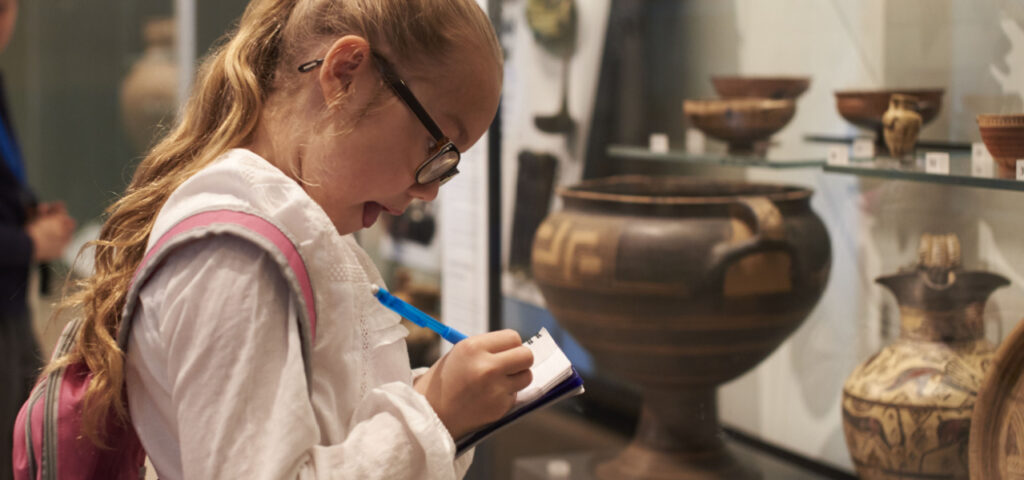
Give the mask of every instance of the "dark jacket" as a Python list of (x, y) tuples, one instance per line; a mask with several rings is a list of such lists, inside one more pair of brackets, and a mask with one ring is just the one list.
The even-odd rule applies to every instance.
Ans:
[[(29, 214), (35, 208), (36, 200), (29, 187), (21, 183), (7, 165), (0, 151), (0, 321), (11, 314), (21, 314), (27, 311), (27, 302), (26, 295), (29, 270), (33, 253), (32, 242), (25, 229)], [(0, 77), (0, 114), (11, 138), (16, 142), (16, 138), (8, 112), (2, 77)]]

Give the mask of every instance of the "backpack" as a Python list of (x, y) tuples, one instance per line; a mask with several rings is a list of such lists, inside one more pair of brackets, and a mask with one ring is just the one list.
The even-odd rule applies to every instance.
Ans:
[[(97, 447), (81, 434), (81, 415), (85, 392), (92, 374), (83, 362), (69, 365), (40, 378), (18, 415), (15, 425), (13, 459), (15, 480), (98, 479), (127, 480), (145, 478), (145, 452), (131, 424), (123, 424), (111, 416), (108, 422), (105, 439), (111, 448)], [(310, 379), (312, 342), (315, 337), (316, 313), (310, 279), (304, 263), (295, 245), (282, 230), (265, 218), (255, 213), (237, 210), (216, 209), (199, 212), (182, 220), (161, 237), (147, 253), (135, 273), (129, 289), (117, 338), (118, 346), (126, 353), (133, 315), (141, 289), (166, 258), (182, 245), (203, 238), (224, 234), (237, 236), (259, 246), (276, 260), (299, 306), (299, 328), (306, 377)], [(83, 320), (79, 317), (70, 321), (60, 336), (52, 358), (56, 359), (70, 351)], [(307, 382), (311, 394), (312, 382)]]

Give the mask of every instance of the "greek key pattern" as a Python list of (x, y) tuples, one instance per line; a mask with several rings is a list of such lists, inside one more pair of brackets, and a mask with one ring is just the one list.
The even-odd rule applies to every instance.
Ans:
[(579, 284), (597, 279), (610, 280), (615, 271), (613, 257), (604, 253), (609, 251), (614, 253), (614, 245), (609, 249), (608, 243), (617, 241), (618, 235), (608, 235), (609, 227), (598, 225), (588, 225), (570, 220), (550, 216), (538, 229), (535, 238), (533, 253), (533, 264), (535, 273), (547, 279), (569, 284)]

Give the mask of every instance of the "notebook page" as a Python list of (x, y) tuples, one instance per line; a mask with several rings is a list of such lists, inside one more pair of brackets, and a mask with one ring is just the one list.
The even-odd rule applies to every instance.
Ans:
[(516, 394), (516, 399), (512, 410), (517, 409), (535, 400), (554, 387), (572, 375), (572, 364), (551, 337), (547, 329), (543, 328), (534, 336), (523, 344), (532, 351), (534, 356), (534, 362), (531, 370), (533, 378), (531, 383)]

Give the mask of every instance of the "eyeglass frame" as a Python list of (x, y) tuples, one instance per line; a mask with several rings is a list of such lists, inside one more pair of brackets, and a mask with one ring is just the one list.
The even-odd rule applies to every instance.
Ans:
[[(461, 153), (451, 140), (447, 137), (418, 100), (404, 81), (398, 75), (388, 60), (375, 51), (371, 50), (371, 54), (383, 79), (389, 87), (408, 107), (432, 136), (437, 145), (435, 149), (417, 169), (415, 175), (416, 184), (425, 185), (438, 180), (442, 186), (459, 173), (458, 166), (461, 159)], [(437, 177), (424, 181), (420, 180), (420, 175), (428, 165), (440, 158), (453, 152), (456, 157), (455, 165)], [(321, 58), (304, 63), (298, 66), (298, 72), (307, 73), (323, 64), (325, 59)]]

